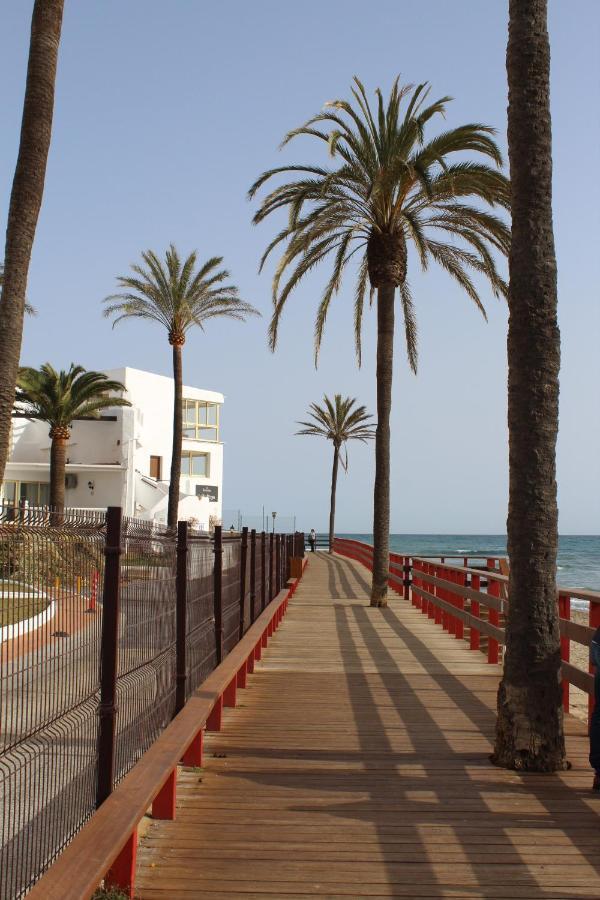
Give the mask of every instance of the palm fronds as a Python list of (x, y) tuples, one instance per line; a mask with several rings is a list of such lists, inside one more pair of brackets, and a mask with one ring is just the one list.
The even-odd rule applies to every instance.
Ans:
[(121, 382), (110, 379), (101, 372), (87, 371), (81, 366), (72, 364), (68, 371), (57, 371), (47, 362), (38, 369), (27, 367), (20, 368), (18, 378), (15, 403), (19, 412), (28, 417), (46, 421), (52, 427), (67, 427), (77, 418), (97, 418), (101, 410), (118, 406), (131, 406), (128, 400), (113, 394), (125, 392), (125, 387)]
[(242, 320), (249, 315), (260, 315), (252, 305), (240, 299), (238, 288), (229, 282), (230, 274), (222, 265), (223, 257), (213, 257), (198, 266), (197, 252), (192, 252), (183, 262), (175, 246), (171, 244), (162, 261), (151, 249), (142, 253), (142, 265), (135, 264), (131, 267), (133, 274), (119, 277), (118, 283), (122, 291), (105, 298), (104, 317), (113, 318), (113, 326), (124, 319), (136, 318), (154, 321), (166, 328), (172, 334), (183, 338), (190, 327), (196, 325), (203, 329), (205, 321), (222, 316)]
[[(386, 100), (378, 88), (373, 106), (362, 83), (355, 77), (351, 101), (337, 100), (327, 103), (323, 111), (286, 135), (283, 146), (303, 135), (323, 143), (328, 157), (323, 166), (297, 164), (277, 167), (262, 174), (248, 191), (251, 199), (270, 182), (276, 183), (261, 201), (253, 220), (256, 225), (282, 208), (288, 211), (288, 224), (269, 243), (261, 261), (261, 268), (274, 252), (281, 251), (272, 284), (273, 312), (268, 332), (271, 349), (276, 347), (280, 319), (288, 298), (304, 277), (324, 260), (332, 260), (332, 271), (318, 307), (315, 325), (315, 361), (318, 356), (330, 303), (339, 290), (348, 265), (356, 253), (359, 265), (354, 308), (356, 354), (360, 365), (362, 314), (367, 285), (370, 244), (374, 236), (398, 235), (400, 244), (413, 244), (424, 270), (433, 260), (455, 280), (485, 314), (480, 288), (470, 273), (484, 276), (496, 296), (506, 295), (506, 282), (497, 269), (497, 255), (507, 256), (511, 235), (505, 220), (489, 212), (488, 206), (509, 209), (509, 184), (501, 169), (503, 161), (491, 127), (473, 122), (426, 136), (434, 118), (446, 115), (449, 96), (428, 103), (429, 85), (401, 86), (396, 79)], [(404, 276), (397, 281), (404, 318), (407, 353), (411, 367), (416, 371), (417, 359), (415, 309)]]

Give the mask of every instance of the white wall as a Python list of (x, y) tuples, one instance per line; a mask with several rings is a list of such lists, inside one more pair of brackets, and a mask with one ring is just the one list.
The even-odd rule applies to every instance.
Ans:
[[(166, 521), (167, 497), (171, 460), (173, 402), (174, 386), (171, 378), (130, 368), (122, 368), (105, 372), (109, 377), (123, 383), (132, 408), (107, 409), (104, 414), (115, 417), (115, 421), (77, 421), (73, 423), (67, 454), (67, 472), (77, 474), (78, 486), (66, 490), (65, 500), (68, 506), (97, 507), (122, 504), (125, 514)], [(179, 518), (193, 518), (207, 530), (211, 516), (221, 519), (223, 472), (223, 443), (183, 439), (183, 449), (210, 454), (209, 476), (204, 478), (181, 476)], [(50, 439), (46, 422), (14, 418), (12, 450), (6, 476), (9, 480), (47, 482), (49, 478)], [(184, 386), (183, 397), (221, 404), (225, 401), (223, 394)], [(219, 490), (217, 503), (196, 496), (196, 487), (201, 484), (214, 486)], [(161, 483), (154, 483), (150, 477), (150, 458), (154, 455), (162, 458)], [(92, 470), (93, 465), (116, 467), (111, 470)]]

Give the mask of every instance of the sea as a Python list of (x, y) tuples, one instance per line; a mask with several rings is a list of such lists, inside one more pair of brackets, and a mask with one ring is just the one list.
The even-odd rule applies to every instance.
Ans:
[[(463, 555), (506, 555), (506, 535), (460, 535), (438, 534), (390, 534), (390, 550), (401, 554), (418, 556)], [(560, 586), (600, 591), (600, 535), (561, 535), (559, 539), (557, 566), (557, 582)], [(341, 534), (339, 536), (357, 540), (373, 544), (373, 534)]]

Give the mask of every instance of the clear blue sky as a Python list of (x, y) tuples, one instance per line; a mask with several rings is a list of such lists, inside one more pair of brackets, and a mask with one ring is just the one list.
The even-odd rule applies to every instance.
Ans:
[[(351, 77), (357, 73), (369, 88), (387, 87), (399, 72), (405, 81), (430, 80), (434, 94), (454, 96), (447, 122), (482, 121), (495, 126), (505, 147), (506, 103), (505, 51), (507, 2), (382, 0), (369, 6), (355, 0), (306, 0), (302, 5), (263, 0), (209, 4), (190, 0), (104, 0), (96, 3), (67, 1), (59, 64), (54, 131), (43, 204), (27, 291), (40, 316), (26, 323), (22, 363), (109, 368), (124, 364), (169, 374), (170, 354), (164, 332), (148, 323), (126, 324), (113, 331), (100, 314), (100, 299), (114, 290), (116, 277), (148, 247), (161, 251), (173, 240), (183, 252), (197, 247), (202, 258), (221, 253), (244, 297), (262, 310), (265, 318), (246, 325), (223, 321), (189, 337), (184, 360), (186, 382), (226, 393), (224, 506), (260, 513), (261, 506), (297, 515), (299, 528), (326, 526), (331, 448), (317, 439), (294, 437), (294, 422), (322, 392), (351, 394), (375, 409), (373, 311), (365, 317), (363, 370), (354, 363), (351, 315), (353, 285), (349, 280), (331, 308), (319, 371), (312, 364), (312, 321), (327, 270), (317, 271), (290, 300), (275, 356), (266, 347), (271, 271), (259, 277), (256, 263), (276, 223), (253, 227), (246, 191), (258, 173), (274, 164), (306, 158), (313, 150), (299, 141), (281, 153), (276, 150), (284, 133), (320, 109), (325, 100), (348, 94)], [(393, 410), (392, 530), (399, 532), (504, 532), (507, 497), (505, 307), (490, 295), (488, 325), (448, 278), (433, 271), (422, 278), (413, 266), (411, 281), (420, 319), (420, 370), (417, 379), (409, 372), (398, 331)], [(600, 147), (599, 88), (600, 5), (594, 0), (551, 1), (556, 231), (563, 354), (558, 469), (561, 532), (599, 532), (600, 445), (599, 186), (592, 173)], [(0, 13), (0, 77), (3, 125), (0, 138), (0, 221), (4, 229), (19, 134), (32, 2), (4, 0)], [(350, 447), (350, 472), (339, 480), (338, 530), (369, 531), (372, 505), (372, 447)]]

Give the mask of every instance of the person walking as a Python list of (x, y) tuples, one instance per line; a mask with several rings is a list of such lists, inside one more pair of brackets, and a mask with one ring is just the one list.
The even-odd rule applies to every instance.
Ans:
[(589, 762), (594, 771), (593, 791), (600, 792), (600, 628), (598, 628), (593, 636), (590, 648), (590, 661), (595, 666), (594, 687), (594, 692), (595, 702), (593, 712), (590, 721), (589, 731), (590, 747)]
[(311, 550), (311, 552), (315, 552), (316, 546), (316, 533), (314, 529), (314, 528), (310, 530), (309, 538), (309, 542)]

